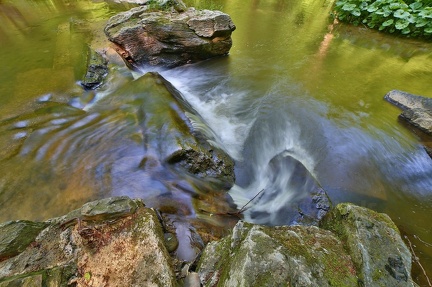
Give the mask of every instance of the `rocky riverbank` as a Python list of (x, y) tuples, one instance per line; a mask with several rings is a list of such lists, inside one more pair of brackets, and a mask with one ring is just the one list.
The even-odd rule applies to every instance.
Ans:
[(157, 210), (148, 208), (142, 200), (125, 197), (117, 197), (91, 202), (66, 215), (43, 222), (17, 221), (0, 224), (0, 286), (165, 286), (364, 286), (416, 286), (411, 279), (411, 254), (401, 238), (398, 229), (387, 215), (350, 204), (339, 204), (321, 221), (321, 227), (311, 226), (288, 226), (268, 227), (239, 221), (230, 234), (220, 240), (210, 242), (194, 260), (182, 261), (175, 257), (177, 235), (163, 227), (166, 223)]

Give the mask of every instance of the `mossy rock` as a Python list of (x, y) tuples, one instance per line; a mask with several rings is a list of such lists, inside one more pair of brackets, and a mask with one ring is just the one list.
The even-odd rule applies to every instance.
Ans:
[(349, 253), (358, 271), (358, 276), (365, 286), (413, 286), (411, 275), (411, 253), (405, 244), (402, 240), (398, 229), (388, 215), (348, 203), (343, 203), (338, 205), (328, 213), (322, 222), (320, 226), (334, 232), (344, 242), (346, 249)]
[(312, 226), (292, 226), (268, 227), (239, 222), (234, 229), (232, 235), (223, 239), (219, 242), (210, 243), (205, 249), (198, 266), (198, 271), (204, 286), (349, 286), (357, 286), (356, 272), (350, 257), (343, 248), (342, 243), (331, 232)]
[(27, 221), (23, 220), (17, 221), (11, 221), (4, 223), (0, 225), (0, 261), (14, 256), (18, 254), (24, 250), (30, 243), (34, 241), (37, 236), (48, 224), (43, 223)]

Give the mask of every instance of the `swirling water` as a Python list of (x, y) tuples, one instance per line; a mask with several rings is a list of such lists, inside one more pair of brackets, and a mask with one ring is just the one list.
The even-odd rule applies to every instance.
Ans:
[[(229, 1), (215, 1), (231, 16), (238, 28), (233, 35), (234, 44), (228, 57), (219, 58), (162, 72), (163, 76), (181, 91), (186, 100), (198, 111), (205, 123), (195, 121), (195, 127), (210, 135), (212, 144), (226, 151), (236, 162), (236, 183), (229, 193), (238, 206), (242, 206), (263, 189), (268, 190), (256, 201), (252, 201), (245, 213), (245, 219), (266, 224), (281, 224), (284, 220), (282, 210), (294, 200), (301, 198), (312, 182), (318, 182), (326, 191), (334, 203), (349, 201), (389, 214), (403, 232), (415, 246), (415, 251), (428, 271), (432, 273), (432, 235), (428, 221), (432, 214), (432, 161), (421, 144), (431, 145), (430, 139), (417, 137), (411, 130), (397, 120), (399, 110), (383, 100), (384, 94), (393, 89), (399, 89), (432, 98), (432, 44), (380, 34), (361, 27), (354, 27), (333, 23), (329, 17), (332, 1), (286, 0), (262, 1), (253, 0)], [(87, 41), (97, 41), (97, 36), (86, 31), (103, 27), (104, 20), (121, 8), (89, 1), (5, 1), (1, 2), (0, 53), (1, 65), (0, 82), (0, 145), (0, 199), (2, 220), (22, 218), (43, 219), (61, 214), (79, 206), (87, 200), (115, 195), (127, 195), (146, 198), (150, 203), (170, 195), (178, 209), (194, 210), (188, 194), (183, 190), (191, 188), (187, 179), (156, 167), (153, 173), (143, 173), (138, 167), (144, 153), (139, 117), (135, 106), (125, 99), (115, 103), (105, 104), (99, 99), (106, 98), (121, 85), (140, 75), (119, 69), (110, 78), (108, 86), (93, 93), (82, 92), (76, 83), (84, 69), (82, 55)]]

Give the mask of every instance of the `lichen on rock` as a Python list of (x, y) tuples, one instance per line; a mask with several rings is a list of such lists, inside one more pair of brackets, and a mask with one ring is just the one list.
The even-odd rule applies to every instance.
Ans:
[(413, 286), (411, 275), (411, 254), (404, 242), (402, 240), (398, 229), (388, 215), (382, 213), (378, 213), (369, 209), (346, 203), (338, 205), (326, 215), (321, 225), (324, 228), (332, 231), (340, 237), (344, 243), (359, 273), (359, 277), (365, 286)]
[(356, 272), (350, 257), (343, 248), (341, 242), (331, 232), (312, 226), (290, 226), (268, 227), (239, 222), (234, 229), (232, 235), (225, 238), (218, 242), (210, 243), (205, 249), (198, 266), (198, 271), (204, 286), (357, 286)]

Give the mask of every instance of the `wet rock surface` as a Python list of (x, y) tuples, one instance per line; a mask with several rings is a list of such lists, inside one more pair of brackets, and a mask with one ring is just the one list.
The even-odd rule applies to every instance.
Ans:
[(119, 53), (133, 68), (145, 65), (168, 67), (169, 68), (228, 54), (232, 45), (231, 34), (236, 28), (229, 15), (218, 11), (187, 9), (181, 1), (156, 1), (130, 10), (112, 17), (108, 22), (105, 28), (105, 33), (110, 41), (116, 44)]
[(84, 88), (89, 90), (99, 88), (97, 87), (101, 86), (108, 73), (108, 61), (99, 53), (93, 49), (89, 48), (88, 52), (87, 67), (86, 72), (82, 81), (81, 80), (81, 84)]
[[(65, 216), (48, 221), (49, 226), (44, 229), (28, 247), (16, 256), (0, 262), (0, 286), (149, 286), (175, 286), (175, 276), (171, 263), (170, 257), (163, 243), (164, 236), (158, 218), (153, 210), (144, 207), (143, 201), (137, 200), (132, 200), (126, 197), (120, 197), (90, 203), (82, 208), (74, 211)], [(84, 217), (80, 217), (87, 214), (89, 205), (98, 207), (97, 218), (92, 217), (90, 222)], [(124, 206), (135, 206), (136, 209), (125, 209)]]
[(34, 240), (41, 230), (43, 230), (46, 226), (46, 224), (29, 221), (21, 220), (19, 221), (11, 221), (1, 224), (0, 225), (0, 260), (15, 256), (20, 253)]
[(88, 203), (64, 216), (52, 219), (42, 223), (35, 223), (43, 229), (38, 230), (31, 243), (17, 254), (0, 260), (0, 287), (24, 286), (202, 286), (269, 286), (416, 286), (411, 279), (411, 255), (402, 241), (394, 224), (387, 215), (349, 204), (340, 204), (326, 215), (321, 228), (314, 226), (282, 226), (272, 227), (246, 223), (240, 220), (230, 234), (220, 240), (209, 242), (197, 261), (195, 257), (187, 261), (179, 261), (174, 251), (184, 247), (166, 241), (175, 241), (182, 231), (182, 227), (165, 221), (158, 211), (147, 208), (141, 200), (133, 200), (127, 197), (114, 197)]
[(332, 231), (344, 242), (347, 249), (358, 272), (359, 279), (364, 286), (414, 286), (410, 275), (412, 255), (403, 241), (397, 228), (388, 215), (350, 204), (339, 204), (325, 217), (322, 223), (322, 227)]
[(391, 103), (401, 108), (403, 111), (400, 118), (406, 121), (413, 126), (424, 132), (429, 135), (432, 135), (432, 98), (415, 95), (405, 92), (397, 90), (393, 90), (385, 95), (385, 99)]
[(204, 286), (357, 286), (356, 272), (349, 256), (344, 250), (341, 242), (331, 232), (314, 227), (294, 226), (268, 227), (239, 222), (234, 229), (232, 235), (218, 242), (212, 242), (205, 249), (198, 266), (198, 272)]
[[(189, 115), (194, 115), (194, 120), (200, 120), (198, 114), (183, 98), (179, 91), (170, 83), (157, 73), (153, 72), (145, 75), (121, 88), (110, 97), (109, 101), (129, 99), (135, 104), (140, 103), (137, 115), (140, 125), (146, 154), (140, 164), (140, 168), (147, 172), (157, 172), (167, 164), (174, 169), (185, 171), (200, 178), (208, 178), (218, 179), (227, 190), (234, 183), (234, 164), (231, 158), (222, 151), (212, 147), (207, 143), (206, 138), (194, 129)], [(100, 105), (105, 105), (102, 100)]]

